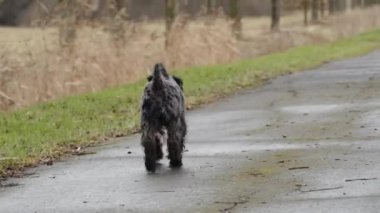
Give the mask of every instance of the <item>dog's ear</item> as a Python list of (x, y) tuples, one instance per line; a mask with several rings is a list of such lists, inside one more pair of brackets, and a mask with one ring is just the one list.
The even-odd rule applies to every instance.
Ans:
[(183, 89), (183, 80), (181, 78), (174, 76), (173, 77), (173, 78), (179, 86), (181, 89), (182, 91)]
[(153, 76), (151, 75), (150, 74), (147, 78), (148, 82), (152, 81), (153, 80)]

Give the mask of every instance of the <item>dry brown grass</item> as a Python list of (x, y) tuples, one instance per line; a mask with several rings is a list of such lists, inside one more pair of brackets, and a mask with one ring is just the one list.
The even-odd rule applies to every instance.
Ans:
[(4, 109), (10, 107), (15, 108), (63, 96), (87, 92), (92, 92), (108, 87), (122, 84), (136, 80), (147, 74), (155, 62), (163, 62), (171, 68), (194, 66), (232, 61), (238, 57), (237, 41), (232, 36), (228, 22), (217, 19), (213, 20), (211, 24), (201, 20), (189, 23), (186, 18), (182, 17), (177, 20), (172, 31), (169, 35), (169, 44), (166, 52), (164, 31), (156, 26), (165, 25), (161, 23), (153, 23), (126, 24), (122, 42), (115, 34), (109, 26), (85, 27), (79, 28), (77, 38), (74, 43), (72, 52), (66, 51), (60, 47), (57, 28), (35, 29), (24, 29), (4, 28), (0, 29), (0, 54), (1, 58), (0, 73), (1, 84), (0, 89), (0, 108)]
[(356, 10), (349, 13), (324, 18), (319, 25), (303, 27), (302, 13), (298, 13), (283, 17), (281, 31), (274, 33), (269, 33), (269, 18), (243, 19), (243, 41), (237, 41), (232, 35), (229, 22), (223, 17), (215, 18), (202, 18), (190, 21), (185, 17), (180, 17), (176, 22), (172, 31), (168, 36), (169, 45), (165, 47), (164, 22), (123, 23), (122, 29), (115, 32), (113, 24), (93, 27), (79, 27), (72, 51), (66, 51), (59, 46), (59, 30), (53, 27), (43, 28), (0, 28), (0, 109), (7, 109), (16, 108), (68, 95), (96, 91), (113, 86), (127, 83), (141, 78), (147, 74), (155, 62), (163, 62), (168, 65), (170, 69), (209, 64), (216, 64), (229, 62), (242, 57), (250, 58), (255, 56), (278, 51), (304, 44), (335, 40), (372, 29), (380, 27), (380, 7), (363, 10)]

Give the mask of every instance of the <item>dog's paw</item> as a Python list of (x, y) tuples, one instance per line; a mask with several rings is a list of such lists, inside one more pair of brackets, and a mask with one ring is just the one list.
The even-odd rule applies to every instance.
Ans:
[(154, 161), (145, 161), (145, 166), (147, 171), (153, 173), (156, 171), (156, 162)]
[(183, 165), (181, 160), (171, 160), (170, 163), (170, 167), (173, 168), (178, 168), (182, 166)]

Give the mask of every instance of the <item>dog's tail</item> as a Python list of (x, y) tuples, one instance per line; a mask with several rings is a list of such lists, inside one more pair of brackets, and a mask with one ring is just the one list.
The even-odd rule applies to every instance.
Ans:
[(154, 66), (153, 79), (153, 87), (155, 90), (159, 90), (159, 89), (163, 88), (163, 78), (167, 78), (168, 76), (168, 74), (165, 68), (162, 63), (159, 63)]

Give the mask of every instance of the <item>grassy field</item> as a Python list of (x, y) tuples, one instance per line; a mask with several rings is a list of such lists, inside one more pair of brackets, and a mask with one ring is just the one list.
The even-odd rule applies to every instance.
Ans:
[[(134, 83), (98, 92), (59, 99), (55, 101), (40, 104), (10, 113), (4, 113), (0, 115), (0, 176), (4, 177), (15, 175), (24, 168), (42, 163), (50, 162), (67, 154), (72, 153), (87, 146), (103, 142), (108, 138), (129, 134), (137, 131), (139, 122), (139, 101), (145, 81), (141, 81)], [(184, 79), (188, 108), (192, 108), (230, 94), (244, 88), (252, 88), (260, 85), (268, 79), (281, 75), (303, 70), (314, 67), (331, 60), (340, 59), (367, 53), (380, 47), (380, 30), (377, 30), (335, 42), (297, 47), (284, 52), (267, 55), (251, 60), (245, 60), (234, 63), (214, 66), (207, 66), (191, 68), (173, 72)]]

